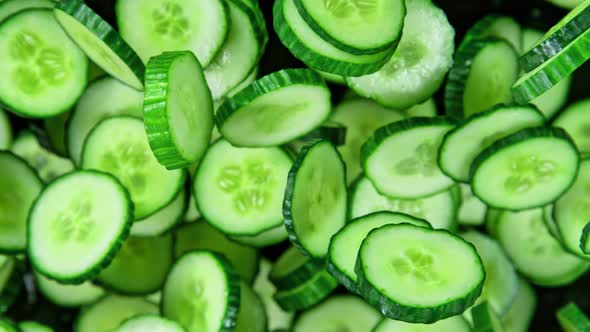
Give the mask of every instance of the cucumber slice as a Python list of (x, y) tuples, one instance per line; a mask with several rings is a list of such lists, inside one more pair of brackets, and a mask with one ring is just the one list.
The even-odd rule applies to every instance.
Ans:
[(523, 32), (519, 24), (511, 17), (492, 14), (485, 17), (477, 22), (466, 32), (465, 36), (460, 45), (459, 48), (461, 48), (470, 41), (474, 39), (479, 39), (489, 37), (494, 37), (508, 41), (514, 49), (519, 52), (522, 50), (524, 41), (523, 40)]
[[(264, 258), (260, 260), (259, 272), (253, 284), (253, 288), (263, 302), (268, 320), (268, 327), (270, 331), (277, 329), (290, 329), (293, 320), (294, 314), (295, 313), (282, 310), (274, 300), (272, 296), (276, 292), (276, 288), (270, 280), (269, 277), (272, 270), (272, 264)], [(296, 250), (300, 249), (294, 248)]]
[(426, 221), (422, 219), (418, 219), (408, 215), (383, 211), (374, 213), (358, 218), (354, 219), (331, 238), (329, 249), (327, 270), (343, 285), (352, 292), (357, 292), (357, 275), (355, 271), (355, 266), (359, 250), (363, 241), (371, 231), (385, 225), (406, 223), (427, 228), (431, 228), (430, 224)]
[[(557, 240), (550, 234), (543, 221), (543, 208), (517, 212), (504, 211), (499, 218), (497, 238), (518, 270), (535, 284), (548, 287), (554, 287), (569, 284), (576, 280), (590, 268), (590, 262), (565, 251)], [(551, 269), (546, 268), (551, 265)]]
[(288, 233), (286, 229), (282, 224), (276, 227), (269, 230), (264, 231), (259, 234), (251, 236), (246, 235), (244, 236), (232, 236), (231, 239), (241, 244), (257, 248), (262, 248), (278, 244), (288, 239)]
[(37, 172), (42, 181), (47, 183), (59, 176), (74, 170), (74, 164), (68, 159), (62, 158), (44, 149), (39, 143), (34, 135), (30, 131), (25, 131), (20, 133), (15, 139), (11, 148), (13, 153), (27, 161)]
[(0, 22), (21, 11), (29, 9), (38, 8), (53, 8), (55, 2), (51, 0), (5, 0), (0, 3)]
[(8, 310), (17, 299), (20, 293), (22, 287), (25, 270), (25, 266), (18, 258), (0, 255), (0, 314), (4, 314)]
[(267, 230), (277, 227), (283, 223), (283, 217), (281, 211), (282, 197), (287, 181), (287, 175), (292, 164), (291, 159), (285, 151), (279, 148), (243, 148), (233, 147), (228, 141), (220, 140), (211, 145), (201, 162), (195, 176), (193, 186), (193, 194), (196, 199), (197, 206), (209, 224), (228, 235), (234, 236), (257, 235)]
[(143, 90), (143, 81), (145, 68), (141, 59), (123, 38), (105, 21), (81, 0), (64, 0), (57, 3), (54, 13), (57, 20), (70, 37), (86, 54), (93, 62), (111, 76), (138, 90)]
[(133, 236), (146, 237), (159, 236), (167, 233), (172, 230), (175, 226), (181, 222), (187, 208), (187, 197), (186, 190), (181, 190), (173, 201), (159, 211), (144, 219), (135, 221), (131, 228), (131, 235)]
[(0, 151), (0, 168), (4, 174), (10, 174), (10, 176), (0, 176), (0, 253), (16, 253), (25, 251), (27, 244), (27, 234), (28, 224), (27, 220), (30, 209), (43, 187), (41, 180), (33, 169), (21, 158), (7, 151)]
[(300, 14), (295, 4), (294, 0), (281, 0), (275, 2), (273, 8), (273, 20), (274, 28), (281, 41), (290, 51), (293, 55), (311, 68), (322, 71), (343, 76), (360, 76), (376, 72), (389, 60), (395, 49), (394, 47), (375, 54), (365, 55), (356, 55), (343, 51), (321, 38), (307, 23)]
[(267, 323), (267, 318), (263, 303), (259, 297), (251, 288), (251, 287), (243, 282), (240, 283), (240, 300), (238, 316), (235, 328), (231, 331), (240, 332), (268, 332)]
[(363, 146), (361, 153), (361, 162), (366, 175), (380, 193), (392, 197), (409, 199), (425, 197), (449, 189), (453, 184), (453, 180), (443, 174), (436, 162), (439, 146), (443, 136), (453, 127), (450, 119), (443, 117), (435, 118), (413, 118), (389, 124), (376, 130)]
[(249, 283), (253, 281), (258, 269), (258, 261), (259, 255), (255, 249), (241, 245), (231, 240), (204, 221), (197, 221), (197, 222), (180, 226), (175, 231), (174, 256), (177, 258), (188, 252), (195, 250), (209, 250), (222, 254), (230, 261), (232, 265), (243, 280)]
[(587, 113), (590, 108), (590, 99), (579, 101), (569, 106), (561, 113), (557, 117), (553, 122), (552, 125), (564, 129), (570, 136), (575, 143), (580, 153), (584, 154), (586, 153), (590, 153), (590, 120), (586, 117)]
[(139, 119), (127, 116), (118, 116), (103, 120), (96, 125), (89, 134), (85, 142), (82, 155), (81, 166), (85, 169), (93, 169), (114, 175), (128, 190), (134, 205), (134, 216), (136, 220), (142, 219), (162, 209), (172, 201), (182, 189), (185, 178), (185, 170), (179, 170), (169, 171), (159, 164), (150, 149), (143, 122)]
[(0, 101), (12, 111), (23, 117), (36, 118), (45, 118), (54, 116), (68, 111), (82, 94), (86, 86), (88, 60), (84, 54), (60, 27), (50, 9), (29, 9), (17, 13), (4, 21), (0, 26), (0, 49), (4, 50), (0, 55), (0, 74), (4, 79), (0, 81)]
[(362, 171), (360, 164), (360, 153), (362, 144), (369, 138), (376, 129), (390, 123), (401, 120), (405, 117), (399, 112), (388, 109), (368, 99), (356, 99), (346, 100), (337, 106), (331, 116), (329, 120), (343, 124), (346, 128), (346, 137), (345, 144), (337, 148), (346, 164), (347, 176), (347, 182), (350, 184), (359, 176)]
[(221, 255), (205, 251), (193, 251), (182, 256), (174, 265), (163, 288), (163, 293), (161, 310), (164, 316), (179, 322), (188, 332), (211, 331), (232, 331), (236, 324), (240, 302), (240, 286), (239, 277), (233, 270), (229, 262)]
[(345, 165), (335, 147), (329, 142), (320, 140), (304, 148), (300, 154), (289, 172), (283, 205), (283, 214), (290, 241), (300, 248), (308, 255), (315, 258), (324, 258), (327, 254), (330, 238), (344, 226), (346, 222), (347, 201)]
[(371, 331), (382, 318), (381, 314), (374, 308), (358, 297), (349, 295), (338, 295), (329, 298), (317, 306), (303, 313), (296, 321), (293, 328), (293, 332), (324, 331), (336, 330), (349, 331)]
[(91, 171), (77, 171), (65, 175), (55, 180), (43, 190), (31, 208), (28, 224), (28, 255), (35, 270), (48, 277), (64, 283), (78, 284), (91, 279), (107, 266), (127, 236), (132, 222), (133, 207), (127, 192), (115, 178), (107, 174)]
[(457, 52), (453, 66), (450, 71), (444, 93), (445, 108), (448, 115), (461, 119), (486, 110), (497, 104), (504, 103), (510, 103), (512, 99), (511, 88), (513, 83), (517, 80), (519, 73), (519, 63), (518, 54), (506, 40), (488, 37), (484, 39), (473, 39), (464, 44)]
[(286, 69), (271, 74), (257, 80), (222, 104), (215, 114), (216, 124), (224, 138), (235, 146), (254, 147), (277, 146), (293, 140), (308, 133), (325, 122), (329, 115), (331, 108), (330, 91), (317, 73), (306, 69)]
[(189, 50), (180, 52), (166, 52), (149, 59), (145, 74), (145, 86), (143, 110), (144, 114), (144, 123), (151, 149), (159, 162), (169, 170), (183, 168), (200, 160), (204, 154), (210, 142), (213, 125), (213, 104), (210, 91), (205, 80), (201, 66), (195, 56)]
[(350, 1), (338, 2), (324, 2), (313, 0), (295, 0), (294, 2), (301, 16), (310, 27), (323, 39), (339, 49), (352, 54), (374, 54), (396, 46), (402, 35), (406, 13), (406, 7), (403, 0)]
[(537, 296), (534, 289), (524, 278), (520, 277), (517, 295), (508, 311), (507, 311), (503, 317), (503, 324), (505, 332), (529, 332), (529, 326), (533, 318), (537, 304)]
[(269, 274), (270, 281), (279, 289), (285, 289), (294, 288), (304, 283), (319, 271), (324, 269), (324, 265), (320, 261), (312, 260), (306, 255), (296, 246), (291, 246), (281, 254), (273, 266)]
[(272, 296), (282, 309), (286, 311), (300, 311), (311, 307), (319, 303), (333, 292), (337, 288), (338, 283), (326, 270), (322, 268), (312, 275), (310, 275), (310, 278), (299, 285), (295, 287), (287, 289), (280, 289)]
[(9, 148), (12, 144), (12, 132), (11, 123), (7, 113), (4, 110), (0, 109), (0, 150), (5, 150)]
[[(487, 236), (476, 231), (468, 231), (460, 234), (464, 239), (474, 245), (478, 254), (481, 258), (486, 272), (486, 278), (481, 295), (477, 300), (476, 304), (486, 301), (490, 304), (496, 313), (502, 317), (508, 310), (512, 304), (518, 291), (518, 276), (513, 266), (498, 242)], [(465, 313), (468, 318), (470, 311)]]
[(437, 117), (437, 110), (435, 102), (432, 98), (420, 104), (417, 104), (408, 109), (407, 109), (402, 112), (405, 116), (409, 118), (414, 117)]
[(577, 332), (586, 331), (590, 329), (590, 320), (578, 306), (575, 303), (571, 302), (566, 305), (562, 307), (558, 310), (556, 314), (558, 322), (565, 332)]
[(438, 164), (443, 172), (457, 181), (466, 182), (470, 181), (470, 166), (478, 155), (485, 149), (496, 141), (527, 127), (542, 126), (545, 121), (543, 114), (533, 106), (499, 105), (488, 110), (471, 116), (463, 120), (445, 135), (440, 146), (438, 157)]
[(23, 321), (18, 324), (18, 326), (22, 331), (23, 332), (53, 332), (55, 331), (51, 328), (47, 326), (31, 321)]
[(380, 211), (387, 211), (404, 213), (419, 219), (428, 220), (432, 227), (438, 229), (440, 228), (453, 230), (456, 226), (457, 210), (457, 204), (451, 190), (444, 191), (438, 194), (427, 197), (415, 199), (396, 199), (380, 194), (366, 177), (361, 177), (351, 186), (350, 193), (349, 218), (356, 218)]
[(469, 185), (461, 184), (460, 186), (462, 198), (461, 199), (462, 202), (460, 206), (457, 218), (458, 218), (458, 223), (465, 226), (479, 226), (484, 224), (487, 208), (488, 207), (475, 196), (473, 194)]
[(199, 1), (135, 0), (118, 0), (115, 7), (118, 25), (123, 38), (128, 41), (146, 63), (150, 57), (157, 55), (164, 51), (172, 51), (187, 50), (191, 51), (196, 55), (203, 67), (207, 66), (221, 49), (228, 36), (229, 28), (231, 23), (227, 4), (225, 0)]
[(368, 302), (379, 309), (386, 317), (411, 323), (432, 323), (461, 313), (475, 302), (481, 292), (485, 276), (483, 264), (474, 247), (459, 237), (444, 230), (433, 230), (409, 224), (385, 225), (384, 227), (372, 230), (364, 240), (359, 251), (356, 266), (359, 292)]
[(62, 307), (77, 307), (90, 304), (95, 302), (105, 295), (105, 291), (100, 287), (88, 281), (78, 285), (66, 285), (50, 279), (39, 273), (35, 273), (35, 278), (38, 288), (43, 295), (53, 303)]
[(381, 320), (381, 321), (371, 332), (472, 332), (471, 328), (467, 322), (460, 316), (455, 316), (453, 317), (447, 318), (431, 324), (415, 324), (392, 320), (386, 318)]
[(6, 318), (0, 318), (0, 332), (22, 332), (19, 327), (10, 320)]
[(147, 331), (168, 332), (185, 332), (184, 328), (176, 322), (157, 315), (150, 314), (141, 315), (135, 316), (125, 321), (117, 328), (112, 332), (143, 332)]
[(55, 117), (45, 119), (43, 122), (43, 127), (47, 134), (49, 146), (49, 150), (60, 156), (65, 157), (69, 157), (66, 150), (65, 141), (65, 125), (67, 121), (70, 116), (70, 111), (62, 114)]
[[(444, 12), (429, 0), (406, 0), (407, 11), (402, 38), (395, 52), (389, 61), (376, 73), (360, 77), (347, 77), (347, 85), (360, 95), (371, 98), (388, 107), (399, 109), (404, 109), (425, 101), (433, 95), (443, 82), (445, 76), (453, 63), (454, 41), (455, 33)], [(384, 31), (376, 31), (382, 35)], [(389, 13), (387, 17), (393, 17)]]
[(74, 331), (79, 332), (110, 332), (115, 330), (121, 323), (134, 316), (146, 314), (158, 314), (158, 309), (156, 305), (142, 298), (126, 297), (114, 295), (108, 295), (81, 311), (74, 325)]
[(579, 163), (579, 157), (575, 145), (564, 130), (558, 128), (544, 127), (534, 127), (521, 130), (497, 141), (480, 153), (471, 166), (472, 189), (475, 195), (487, 204), (497, 208), (513, 210), (529, 209), (543, 206), (555, 200), (571, 187), (578, 173)]
[(491, 306), (485, 301), (473, 307), (472, 311), (473, 323), (474, 326), (473, 331), (480, 332), (504, 332), (502, 324), (497, 314)]

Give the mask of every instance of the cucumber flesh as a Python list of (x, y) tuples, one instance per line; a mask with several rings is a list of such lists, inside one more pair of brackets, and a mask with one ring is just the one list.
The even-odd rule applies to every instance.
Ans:
[(494, 37), (508, 41), (514, 49), (518, 52), (522, 51), (523, 45), (526, 47), (530, 46), (524, 41), (524, 32), (516, 21), (511, 17), (491, 14), (485, 17), (477, 22), (467, 31), (463, 40), (458, 48), (461, 48), (471, 40), (489, 37)]
[(241, 282), (240, 285), (240, 302), (239, 306), (238, 317), (236, 321), (235, 332), (267, 332), (267, 318), (264, 306), (260, 298), (247, 283)]
[(534, 289), (524, 278), (520, 277), (519, 280), (518, 292), (516, 297), (508, 311), (507, 311), (503, 317), (503, 324), (505, 332), (529, 332), (529, 326), (535, 313), (537, 305), (537, 296)]
[(590, 108), (590, 100), (581, 100), (569, 106), (561, 113), (555, 119), (551, 125), (564, 129), (568, 133), (575, 143), (580, 153), (584, 154), (586, 153), (590, 153), (590, 123), (586, 116), (587, 112)]
[(74, 330), (78, 332), (110, 332), (115, 330), (121, 323), (134, 316), (145, 314), (158, 314), (158, 307), (154, 304), (141, 298), (126, 297), (115, 295), (107, 295), (84, 310), (80, 312), (75, 324)]
[(0, 22), (4, 21), (11, 16), (23, 10), (35, 8), (53, 8), (54, 4), (53, 0), (7, 0), (0, 3)]
[(256, 235), (250, 236), (246, 235), (242, 236), (232, 236), (231, 239), (241, 244), (252, 247), (257, 248), (262, 248), (278, 244), (288, 239), (288, 233), (286, 229), (282, 224), (276, 227), (262, 232)]
[(181, 222), (187, 207), (187, 197), (186, 190), (182, 190), (170, 204), (153, 214), (144, 219), (138, 220), (133, 223), (130, 234), (133, 236), (146, 237), (159, 236), (168, 232), (178, 224)]
[(155, 315), (147, 315), (139, 315), (131, 318), (125, 321), (117, 328), (112, 332), (140, 332), (144, 331), (165, 332), (185, 332), (181, 325), (180, 325), (174, 321)]
[(105, 295), (105, 291), (100, 287), (88, 281), (78, 285), (66, 285), (50, 279), (39, 273), (35, 273), (35, 279), (41, 293), (52, 302), (62, 307), (76, 307), (90, 304), (95, 302)]
[(447, 318), (431, 324), (416, 324), (393, 320), (385, 318), (371, 331), (376, 332), (471, 332), (472, 330), (468, 323), (460, 316), (456, 316)]
[(485, 224), (485, 218), (487, 207), (484, 203), (475, 196), (473, 194), (469, 185), (461, 184), (460, 187), (462, 196), (461, 203), (458, 214), (458, 223), (465, 226), (477, 226)]

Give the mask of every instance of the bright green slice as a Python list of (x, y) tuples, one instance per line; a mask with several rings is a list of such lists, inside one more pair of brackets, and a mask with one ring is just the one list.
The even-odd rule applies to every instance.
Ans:
[(553, 126), (562, 128), (567, 132), (575, 143), (580, 153), (585, 154), (590, 153), (590, 121), (587, 115), (590, 108), (590, 99), (585, 99), (572, 104), (563, 110), (555, 119), (552, 123)]

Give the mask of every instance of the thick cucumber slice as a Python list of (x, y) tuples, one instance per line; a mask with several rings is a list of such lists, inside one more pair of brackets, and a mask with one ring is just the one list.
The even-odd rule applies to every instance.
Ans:
[(481, 294), (476, 303), (481, 303), (486, 300), (501, 317), (510, 308), (518, 291), (518, 277), (516, 272), (509, 259), (499, 244), (491, 238), (476, 231), (469, 231), (464, 233), (460, 234), (465, 240), (473, 244), (482, 260), (486, 274), (485, 283)]
[(80, 47), (93, 62), (111, 76), (138, 90), (143, 90), (143, 80), (145, 68), (142, 61), (135, 52), (119, 34), (105, 21), (81, 0), (64, 0), (57, 3), (54, 13), (57, 20), (73, 41)]
[(474, 247), (459, 237), (444, 230), (433, 230), (409, 224), (385, 225), (384, 227), (372, 230), (364, 240), (359, 251), (356, 266), (359, 292), (368, 302), (378, 308), (386, 317), (411, 323), (432, 323), (461, 313), (475, 302), (481, 292), (485, 276), (483, 264)]
[(228, 239), (225, 235), (214, 228), (204, 221), (197, 221), (197, 222), (180, 226), (175, 231), (175, 238), (174, 249), (175, 257), (177, 258), (188, 252), (195, 250), (210, 250), (224, 255), (230, 262), (242, 279), (248, 283), (252, 282), (256, 274), (258, 266), (258, 254), (255, 249), (241, 245)]
[(523, 44), (523, 32), (519, 24), (511, 17), (492, 14), (485, 17), (474, 24), (466, 33), (459, 47), (461, 48), (470, 41), (474, 39), (479, 39), (489, 37), (494, 37), (508, 41), (514, 49), (519, 52), (522, 50)]
[(529, 326), (533, 318), (537, 304), (537, 297), (534, 289), (524, 278), (520, 277), (517, 295), (508, 311), (503, 315), (503, 324), (505, 332), (529, 332)]
[(488, 207), (475, 196), (473, 194), (469, 185), (461, 184), (460, 186), (462, 198), (457, 218), (459, 224), (466, 226), (477, 226), (485, 224), (485, 219), (487, 208)]
[(335, 330), (337, 328), (344, 331), (371, 331), (382, 318), (381, 314), (374, 308), (358, 297), (349, 295), (338, 295), (329, 298), (317, 306), (303, 313), (296, 321), (293, 328), (293, 332), (326, 331)]
[(387, 211), (404, 213), (420, 219), (428, 220), (433, 228), (440, 228), (453, 230), (456, 225), (457, 211), (457, 207), (460, 202), (456, 202), (451, 189), (432, 196), (416, 199), (397, 199), (388, 197), (379, 193), (372, 184), (366, 177), (360, 177), (353, 185), (350, 191), (349, 218), (356, 218), (380, 211)]
[(0, 78), (0, 101), (12, 111), (23, 117), (44, 118), (51, 117), (68, 111), (81, 95), (86, 87), (88, 60), (84, 54), (60, 27), (50, 9), (30, 9), (19, 12), (4, 21), (0, 26), (0, 64)]
[(283, 0), (279, 1), (275, 1), (273, 8), (273, 20), (274, 28), (281, 41), (290, 51), (295, 56), (311, 68), (322, 71), (343, 76), (360, 76), (376, 72), (389, 60), (395, 49), (394, 47), (375, 54), (365, 55), (356, 55), (343, 51), (321, 38), (307, 23), (300, 14), (294, 0)]
[(497, 314), (491, 306), (485, 301), (473, 307), (472, 311), (473, 323), (474, 326), (473, 331), (482, 332), (504, 332), (504, 330), (500, 319)]
[(241, 148), (235, 147), (225, 140), (219, 140), (210, 147), (201, 162), (194, 178), (193, 191), (198, 208), (209, 224), (228, 235), (237, 236), (256, 235), (276, 227), (283, 223), (283, 218), (281, 210), (282, 202), (282, 195), (287, 182), (287, 175), (292, 164), (290, 157), (285, 151), (277, 147), (269, 148)]
[(48, 278), (39, 273), (35, 273), (35, 279), (41, 293), (52, 302), (62, 307), (77, 307), (93, 303), (105, 295), (105, 291), (101, 287), (94, 285), (90, 280), (79, 285), (68, 285), (59, 283)]
[(145, 74), (145, 85), (143, 111), (145, 127), (151, 149), (159, 162), (168, 169), (174, 169), (183, 168), (199, 161), (204, 154), (210, 142), (213, 125), (213, 104), (210, 91), (205, 80), (201, 66), (195, 56), (189, 50), (180, 52), (166, 52), (149, 59)]
[(262, 248), (278, 244), (288, 239), (288, 233), (286, 229), (282, 224), (276, 227), (269, 230), (264, 231), (259, 234), (251, 236), (246, 235), (242, 236), (232, 236), (231, 239), (239, 243), (249, 246), (257, 248)]
[(331, 237), (346, 224), (347, 204), (347, 192), (345, 166), (336, 148), (329, 142), (321, 140), (308, 146), (303, 149), (289, 172), (283, 207), (283, 212), (285, 223), (291, 242), (298, 246), (308, 255), (315, 258), (322, 258), (326, 256)]
[(0, 109), (0, 150), (6, 150), (11, 146), (12, 142), (12, 132), (11, 123), (7, 113), (4, 110)]
[(82, 155), (81, 166), (85, 169), (93, 169), (108, 173), (117, 177), (129, 192), (134, 205), (134, 216), (136, 220), (144, 218), (160, 210), (169, 204), (182, 189), (185, 178), (185, 170), (179, 170), (169, 171), (159, 164), (150, 149), (144, 127), (143, 122), (139, 119), (127, 116), (118, 116), (103, 120), (94, 127), (86, 139)]
[(319, 271), (324, 269), (324, 265), (320, 261), (310, 260), (308, 256), (304, 255), (300, 249), (295, 246), (291, 246), (281, 254), (273, 266), (269, 274), (270, 281), (279, 289), (285, 289), (294, 288), (304, 283)]
[(187, 198), (186, 190), (182, 190), (171, 203), (157, 212), (144, 219), (136, 220), (131, 227), (131, 236), (149, 237), (162, 235), (168, 232), (181, 222), (187, 208), (188, 199)]
[(143, 94), (131, 88), (112, 78), (108, 77), (93, 82), (79, 100), (66, 125), (66, 143), (68, 154), (75, 164), (80, 165), (80, 161), (85, 140), (92, 129), (102, 120), (108, 117), (118, 115), (128, 115), (142, 118), (143, 114)]
[(472, 332), (471, 328), (467, 322), (460, 316), (449, 317), (431, 324), (415, 324), (384, 318), (371, 332)]
[(94, 277), (109, 264), (128, 234), (132, 221), (133, 209), (129, 194), (115, 178), (107, 174), (91, 171), (77, 171), (65, 175), (55, 180), (42, 191), (30, 211), (28, 225), (28, 255), (35, 270), (48, 277), (64, 283), (81, 283)]
[[(534, 284), (552, 287), (570, 284), (587, 271), (590, 266), (590, 262), (565, 251), (560, 244), (550, 233), (544, 224), (543, 217), (543, 209), (534, 209), (520, 212), (503, 212), (499, 218), (497, 232), (497, 237), (517, 269), (531, 280)], [(551, 269), (546, 268), (551, 265)]]
[(22, 332), (20, 328), (10, 320), (6, 318), (0, 318), (0, 332)]
[(493, 106), (500, 103), (508, 103), (512, 101), (511, 86), (518, 79), (519, 69), (518, 54), (508, 42), (502, 39), (486, 38), (484, 39), (473, 39), (463, 45), (457, 52), (453, 66), (450, 71), (448, 81), (445, 87), (445, 107), (447, 114), (456, 118), (465, 118), (488, 109)]
[(163, 293), (161, 310), (164, 316), (179, 322), (188, 332), (213, 331), (232, 331), (236, 324), (240, 302), (240, 284), (239, 277), (234, 271), (229, 262), (221, 255), (205, 251), (193, 251), (182, 256), (174, 265), (163, 288)]
[(190, 50), (196, 55), (203, 67), (207, 66), (217, 54), (226, 40), (231, 22), (227, 5), (225, 0), (202, 1), (134, 0), (118, 0), (115, 6), (118, 24), (122, 36), (138, 53), (141, 58), (147, 63), (148, 59), (165, 51)]
[[(253, 284), (253, 288), (263, 302), (268, 320), (268, 327), (270, 331), (277, 329), (290, 329), (293, 320), (294, 313), (285, 311), (280, 308), (273, 298), (273, 294), (276, 292), (276, 288), (270, 280), (269, 277), (272, 268), (272, 264), (264, 258), (260, 260), (260, 265), (258, 274)], [(299, 250), (296, 247), (295, 250)]]
[(312, 307), (327, 297), (336, 289), (339, 284), (324, 268), (320, 269), (307, 280), (306, 280), (296, 287), (285, 289), (279, 289), (279, 291), (275, 293), (273, 297), (282, 309), (286, 311), (300, 311)]
[(123, 322), (132, 317), (145, 314), (158, 314), (158, 309), (156, 305), (142, 298), (117, 296), (118, 295), (108, 295), (81, 311), (75, 323), (74, 330), (77, 332), (109, 332), (113, 331)]
[(513, 210), (529, 209), (543, 206), (553, 201), (563, 194), (573, 183), (578, 173), (579, 163), (579, 157), (575, 145), (565, 131), (559, 128), (543, 127), (525, 128), (495, 142), (480, 153), (471, 166), (471, 174), (472, 187), (474, 194), (488, 205), (498, 208)]
[(157, 315), (149, 314), (135, 316), (123, 322), (119, 327), (114, 330), (114, 332), (143, 332), (147, 331), (168, 332), (185, 332), (184, 328), (176, 322)]
[(438, 156), (438, 164), (443, 172), (457, 181), (466, 182), (470, 181), (470, 167), (476, 157), (486, 148), (498, 140), (524, 128), (544, 125), (545, 119), (543, 114), (533, 106), (512, 106), (500, 105), (483, 112), (473, 115), (463, 120), (454, 128), (445, 135), (441, 144)]
[(20, 293), (23, 282), (23, 276), (25, 272), (25, 266), (18, 258), (1, 255), (0, 258), (0, 314), (4, 314), (12, 305), (16, 300)]
[(330, 91), (317, 73), (306, 69), (286, 69), (271, 74), (257, 80), (222, 104), (215, 114), (216, 124), (224, 138), (235, 146), (252, 147), (277, 146), (293, 140), (308, 133), (323, 123), (329, 115), (331, 107)]
[(403, 0), (346, 1), (327, 2), (312, 0), (295, 0), (294, 2), (301, 16), (310, 27), (323, 39), (339, 49), (352, 54), (373, 54), (396, 46), (401, 37), (406, 10)]
[(47, 183), (59, 176), (74, 170), (74, 164), (68, 159), (62, 158), (44, 149), (39, 143), (36, 137), (30, 131), (26, 131), (20, 133), (15, 139), (11, 148), (12, 152), (25, 160), (35, 169), (42, 180)]
[(259, 296), (253, 291), (251, 287), (243, 282), (240, 283), (240, 300), (238, 316), (235, 328), (231, 331), (240, 332), (267, 332), (268, 330), (267, 318), (264, 306)]
[(362, 147), (361, 156), (361, 162), (366, 175), (380, 193), (392, 197), (409, 199), (425, 197), (449, 189), (453, 184), (453, 180), (443, 174), (436, 163), (439, 146), (443, 136), (453, 127), (450, 119), (442, 117), (434, 118), (413, 118), (393, 123), (380, 128), (372, 135)]
[[(453, 63), (454, 41), (454, 29), (449, 23), (444, 12), (429, 0), (407, 0), (406, 4), (408, 12), (405, 21), (402, 38), (395, 52), (387, 64), (376, 73), (360, 77), (347, 77), (347, 85), (360, 95), (371, 98), (388, 107), (399, 109), (404, 109), (424, 101), (431, 97), (441, 85), (445, 76)], [(382, 30), (377, 32), (382, 34)]]
[(562, 328), (566, 332), (577, 332), (586, 331), (590, 329), (590, 320), (582, 310), (581, 310), (575, 303), (571, 302), (559, 309), (556, 314), (558, 321)]
[(0, 3), (0, 22), (19, 12), (27, 9), (40, 8), (53, 8), (55, 2), (51, 0), (5, 0)]
[(331, 116), (329, 120), (343, 124), (346, 128), (346, 137), (345, 144), (337, 148), (346, 164), (347, 176), (347, 182), (350, 184), (357, 178), (362, 171), (360, 164), (360, 154), (362, 145), (373, 133), (378, 128), (390, 123), (401, 120), (405, 117), (399, 112), (388, 109), (368, 99), (360, 99), (356, 98), (351, 100), (346, 100), (337, 106)]
[(553, 121), (552, 125), (564, 129), (570, 136), (575, 143), (580, 153), (585, 154), (590, 152), (590, 119), (588, 119), (587, 114), (590, 109), (590, 99), (586, 99), (575, 103), (569, 106)]
[(27, 219), (30, 209), (43, 187), (43, 184), (37, 174), (24, 160), (9, 152), (5, 151), (0, 151), (0, 168), (5, 176), (0, 176), (0, 252), (5, 253), (14, 253), (26, 251), (27, 241), (27, 234), (28, 224)]
[(54, 330), (53, 329), (49, 327), (36, 322), (30, 321), (23, 321), (18, 324), (18, 326), (22, 331), (23, 332), (54, 332)]
[(329, 249), (327, 270), (343, 285), (352, 292), (357, 292), (357, 275), (355, 271), (355, 266), (359, 250), (363, 241), (371, 231), (385, 225), (406, 223), (427, 228), (431, 228), (430, 224), (425, 220), (416, 218), (403, 214), (382, 211), (367, 215), (353, 220), (331, 238)]

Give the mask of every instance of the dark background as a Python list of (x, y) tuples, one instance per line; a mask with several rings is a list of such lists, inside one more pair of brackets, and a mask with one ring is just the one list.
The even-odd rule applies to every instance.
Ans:
[[(504, 14), (514, 17), (521, 25), (545, 31), (568, 12), (542, 0), (434, 0), (446, 13), (450, 22), (456, 30), (456, 44), (460, 41), (466, 30), (475, 22), (490, 13)], [(558, 288), (537, 288), (538, 302), (537, 311), (529, 331), (560, 331), (555, 318), (555, 311), (569, 301), (574, 301), (590, 314), (590, 276), (587, 275), (570, 286)], [(7, 315), (17, 321), (24, 320), (36, 320), (54, 326), (57, 332), (71, 331), (71, 323), (78, 311), (57, 307), (46, 300), (32, 288), (31, 276), (29, 274), (25, 280), (28, 285)], [(264, 75), (280, 69), (292, 67), (304, 67), (282, 46), (272, 28), (272, 0), (259, 0), (266, 17), (270, 38), (266, 52), (261, 63), (259, 75)], [(586, 64), (574, 75), (574, 81), (571, 87), (569, 102), (590, 97), (589, 85), (590, 81), (590, 65)], [(85, 1), (115, 27), (116, 23), (114, 17), (114, 0), (87, 0)], [(264, 249), (262, 255), (274, 259), (284, 246)], [(335, 103), (342, 95), (344, 88), (333, 85)], [(434, 97), (442, 113), (442, 98), (440, 91)], [(16, 128), (23, 127), (27, 124), (19, 119), (13, 118)]]

